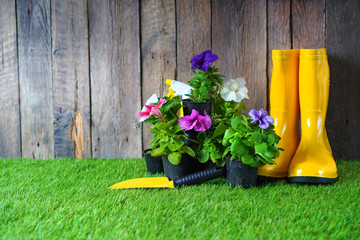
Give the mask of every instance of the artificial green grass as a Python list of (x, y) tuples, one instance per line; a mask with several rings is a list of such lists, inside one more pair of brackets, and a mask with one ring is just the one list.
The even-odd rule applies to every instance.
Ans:
[(185, 187), (178, 189), (148, 189), (110, 190), (106, 188), (119, 181), (137, 177), (151, 176), (146, 171), (144, 160), (140, 159), (116, 160), (84, 160), (64, 159), (43, 161), (15, 159), (0, 159), (0, 238), (5, 239), (156, 239), (360, 239), (360, 161), (338, 161), (339, 181), (332, 185), (308, 185), (288, 184), (283, 180), (253, 189), (232, 188), (226, 184), (224, 179), (214, 180), (198, 186)]

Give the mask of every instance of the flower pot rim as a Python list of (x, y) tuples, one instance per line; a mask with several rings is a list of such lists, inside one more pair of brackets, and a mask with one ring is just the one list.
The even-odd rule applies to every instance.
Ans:
[(146, 154), (147, 152), (152, 150), (152, 148), (148, 148), (143, 150), (143, 154)]
[[(227, 155), (224, 157), (226, 160), (233, 161), (237, 161), (241, 162), (245, 165), (247, 165), (251, 167), (252, 167), (254, 166), (252, 166), (249, 164), (244, 163), (243, 161), (235, 158), (233, 159), (231, 159), (232, 155)], [(259, 165), (258, 167), (253, 167), (255, 168), (257, 168), (261, 166)]]
[(190, 99), (181, 99), (182, 102), (190, 102), (196, 104), (197, 104), (211, 103), (211, 100), (208, 100), (204, 102), (200, 102), (194, 101)]

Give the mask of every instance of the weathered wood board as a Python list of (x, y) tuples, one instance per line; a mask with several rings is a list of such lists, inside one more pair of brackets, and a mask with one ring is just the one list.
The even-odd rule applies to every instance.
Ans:
[[(287, 0), (277, 0), (275, 1), (268, 1), (268, 6), (267, 13), (268, 11), (267, 24), (267, 33), (268, 55), (267, 69), (268, 83), (268, 95), (269, 97), (271, 82), (273, 61), (272, 63), (272, 50), (277, 49), (291, 49), (291, 2)], [(269, 100), (268, 103), (269, 106)]]
[[(175, 79), (176, 63), (176, 23), (175, 0), (141, 0), (141, 64), (142, 82), (142, 105), (144, 105), (147, 99), (154, 93), (159, 97), (167, 95), (168, 87), (165, 83), (166, 79)], [(149, 148), (152, 136), (150, 132), (146, 130), (151, 126), (143, 124), (143, 145), (144, 149)]]
[(27, 158), (46, 159), (54, 157), (54, 134), (53, 115), (52, 82), (51, 59), (51, 49), (50, 0), (41, 0), (35, 1), (19, 0), (17, 3), (17, 12), (19, 67), (19, 71), (21, 108), (21, 127), (22, 149), (22, 156)]
[(359, 16), (360, 10), (360, 2), (351, 0), (341, 1), (330, 0), (326, 2), (326, 42), (330, 71), (330, 90), (329, 101), (326, 124), (329, 140), (331, 144), (335, 159), (359, 159), (360, 133), (359, 122), (360, 124), (360, 30), (359, 32), (360, 20)]
[(90, 108), (89, 69), (88, 34), (87, 0), (74, 1), (72, 0), (54, 0), (51, 2), (52, 18), (52, 50), (53, 72), (53, 91), (54, 117), (55, 157), (74, 157), (75, 147), (71, 134), (74, 123), (75, 115), (79, 112), (82, 116), (83, 123), (82, 136), (84, 148), (83, 157), (91, 157), (90, 124)]
[(0, 93), (0, 157), (7, 158), (21, 157), (20, 121), (19, 104), (18, 66), (17, 51), (16, 15), (15, 2), (11, 0), (5, 0), (1, 2), (0, 13)]
[(194, 75), (192, 71), (191, 60), (194, 56), (206, 50), (211, 50), (211, 4), (210, 0), (188, 0), (190, 1), (177, 0), (176, 2), (177, 46), (177, 80), (184, 82), (189, 81)]
[(219, 56), (219, 60), (214, 64), (220, 69), (220, 73), (224, 75), (226, 80), (235, 78), (244, 77), (247, 83), (247, 87), (249, 90), (249, 100), (243, 101), (246, 103), (249, 110), (253, 108), (259, 109), (267, 107), (267, 75), (266, 71), (267, 57), (266, 34), (266, 1), (262, 0), (258, 1), (229, 1), (213, 0), (212, 5), (212, 50)]
[(327, 48), (330, 68), (330, 95), (326, 125), (335, 158), (358, 158), (359, 133), (358, 126), (360, 100), (359, 95), (360, 61), (359, 42), (359, 1), (351, 0), (338, 1), (332, 0), (170, 0), (21, 0), (15, 1), (3, 0), (0, 6), (0, 89), (3, 93), (0, 98), (0, 157), (23, 157), (41, 159), (57, 157), (77, 157), (112, 158), (127, 157), (140, 157), (142, 148), (148, 148), (151, 138), (146, 125), (142, 125), (136, 115), (146, 101), (154, 92), (161, 96), (167, 95), (166, 77), (186, 82), (193, 77), (190, 61), (194, 55), (210, 49), (221, 58), (214, 64), (227, 79), (242, 77), (246, 79), (250, 99), (245, 101), (249, 110), (269, 107), (268, 96), (271, 84), (272, 65), (271, 54), (272, 49), (309, 48)]
[(325, 0), (292, 0), (292, 45), (294, 49), (307, 48), (311, 49), (312, 48), (325, 48)]
[(141, 107), (140, 68), (140, 45), (139, 22), (139, 5), (138, 1), (127, 0), (115, 1), (116, 0), (108, 1), (95, 0), (89, 2), (89, 19), (90, 57), (92, 131), (92, 149), (93, 157), (98, 158), (114, 158), (141, 157), (142, 141), (141, 125), (138, 121), (136, 113)]

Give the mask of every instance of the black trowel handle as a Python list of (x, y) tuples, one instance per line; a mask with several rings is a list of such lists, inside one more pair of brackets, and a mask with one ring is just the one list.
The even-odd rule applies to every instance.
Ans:
[(215, 179), (220, 177), (224, 177), (226, 174), (226, 168), (224, 167), (218, 167), (214, 168), (208, 169), (191, 174), (185, 176), (179, 179), (174, 179), (173, 182), (175, 187), (179, 187), (183, 185), (192, 185), (199, 184), (205, 182), (209, 180)]

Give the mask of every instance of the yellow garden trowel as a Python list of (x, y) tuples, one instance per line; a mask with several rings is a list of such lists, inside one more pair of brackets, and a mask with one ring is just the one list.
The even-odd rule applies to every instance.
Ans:
[(194, 185), (202, 183), (216, 178), (223, 177), (226, 175), (226, 167), (217, 167), (215, 168), (208, 169), (191, 174), (185, 176), (178, 179), (169, 180), (167, 177), (160, 177), (138, 178), (132, 179), (120, 182), (113, 185), (108, 188), (112, 189), (119, 189), (142, 188), (172, 188), (179, 187), (185, 185)]

